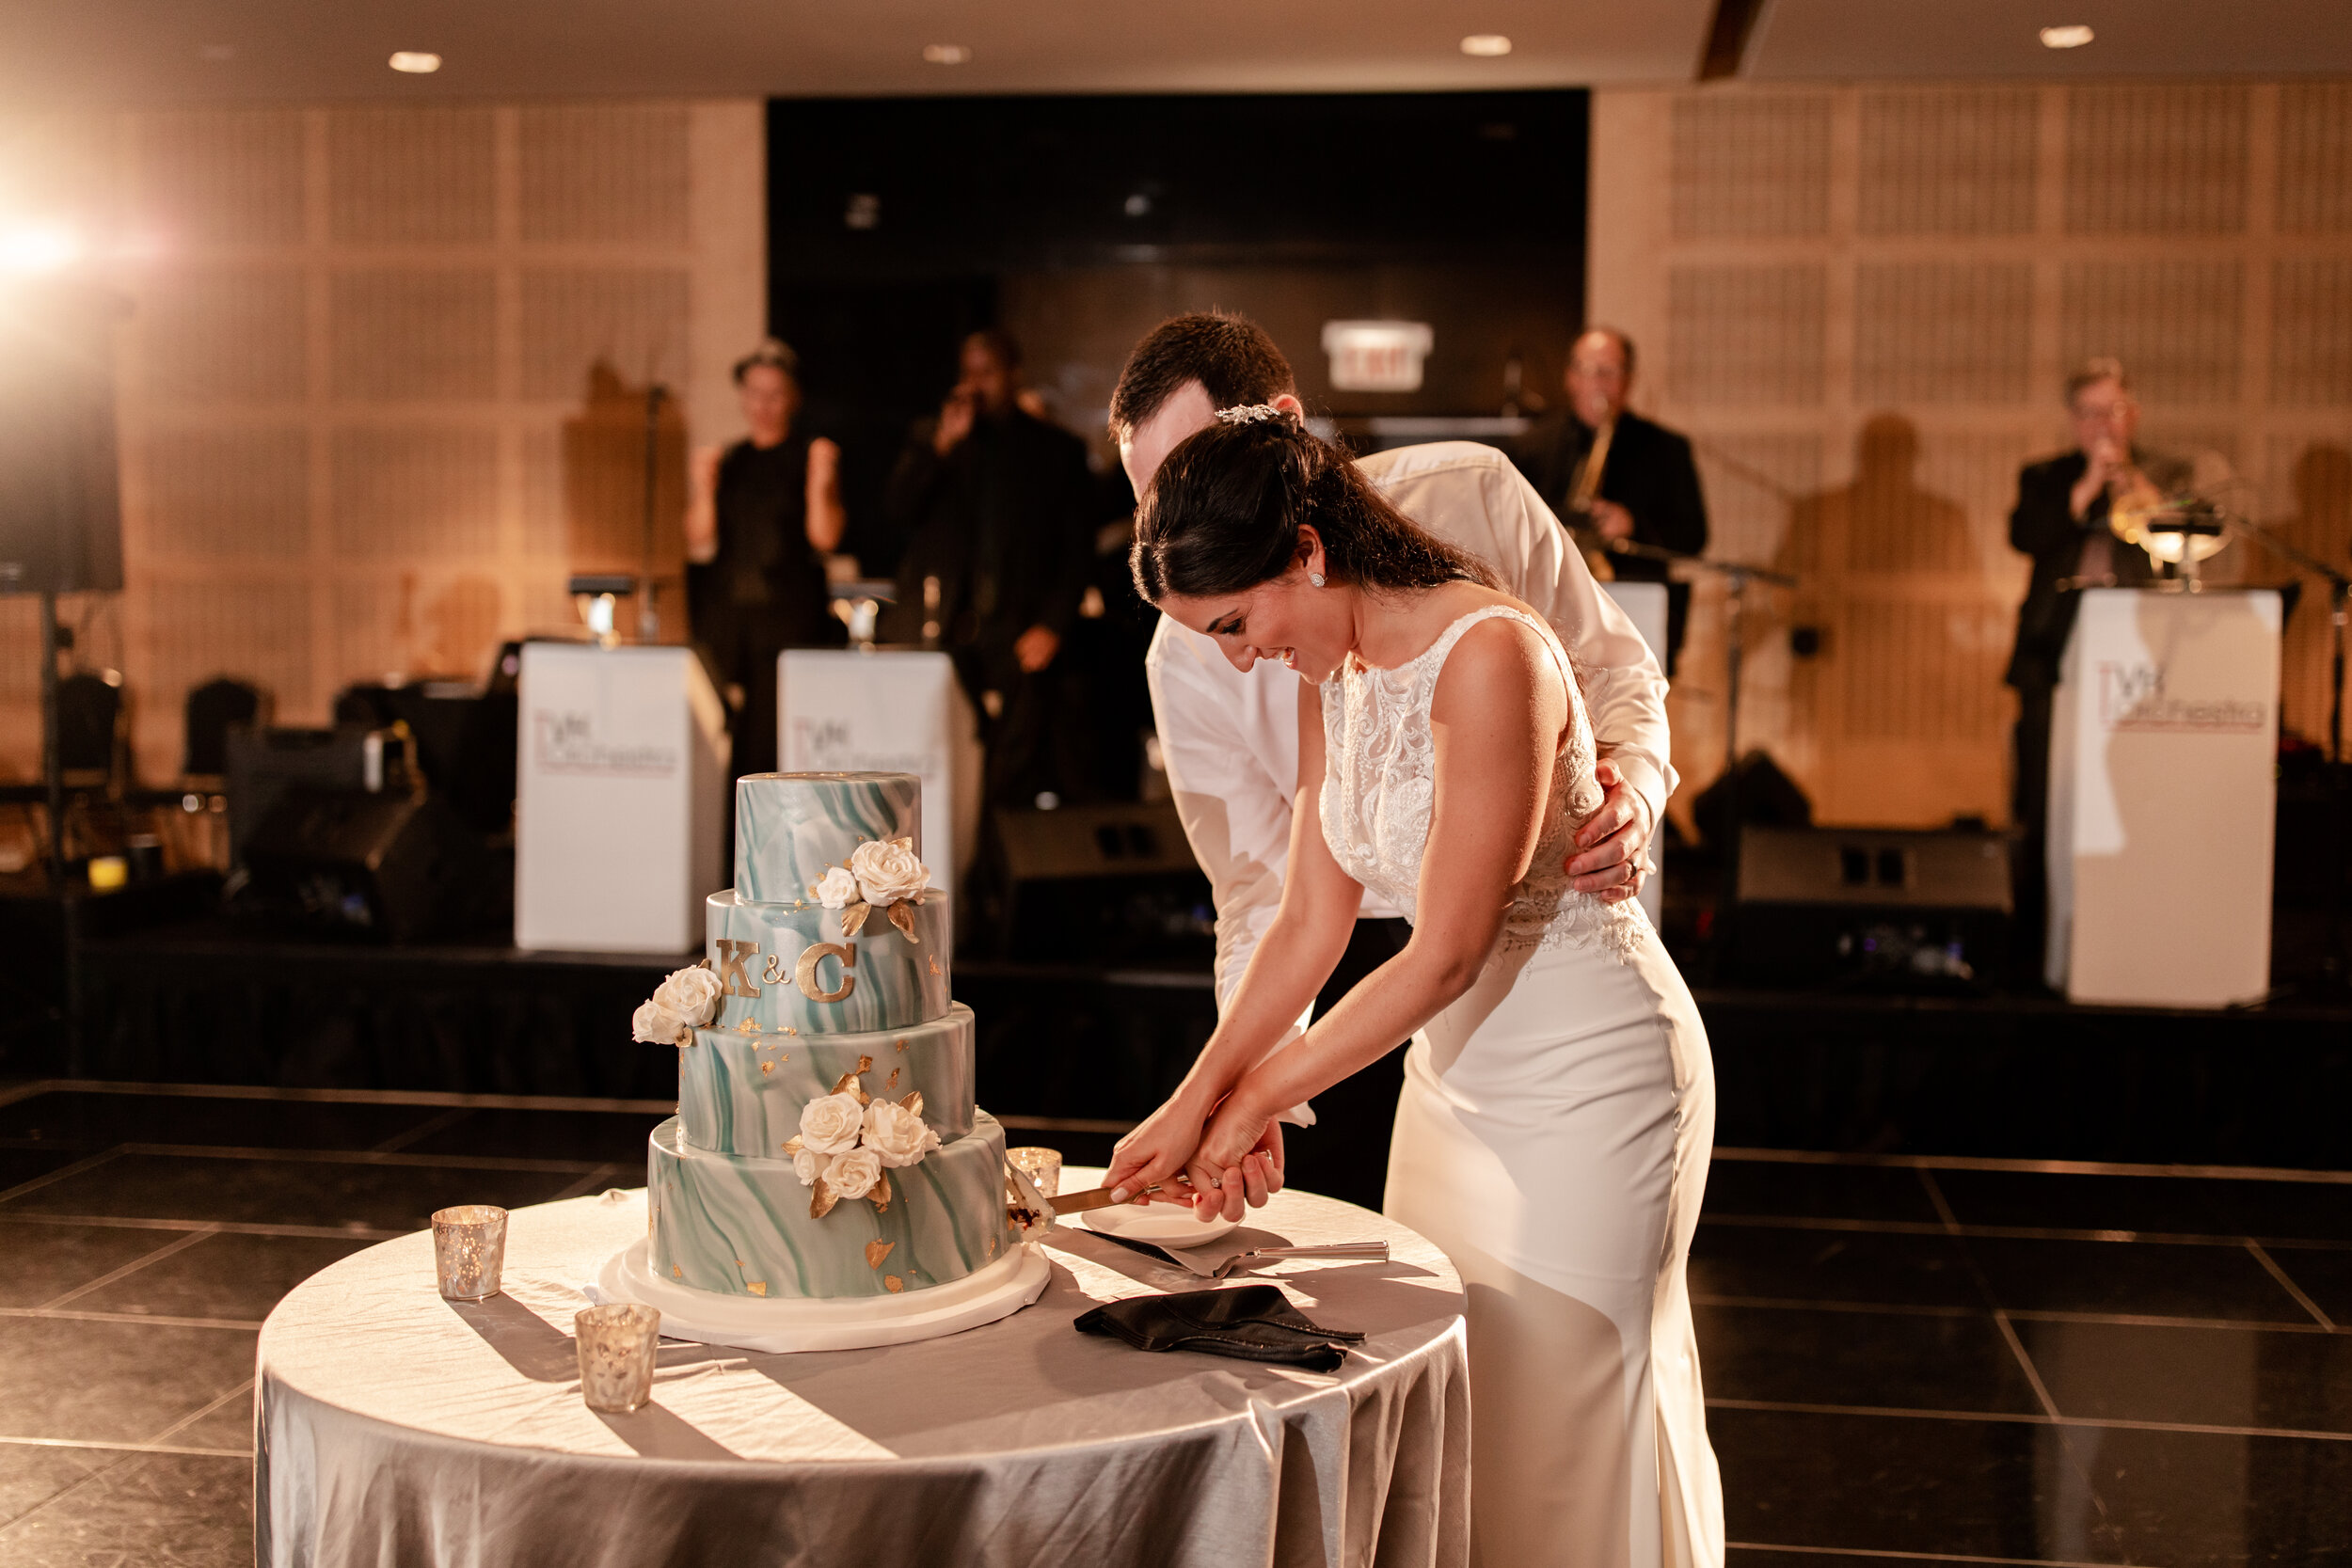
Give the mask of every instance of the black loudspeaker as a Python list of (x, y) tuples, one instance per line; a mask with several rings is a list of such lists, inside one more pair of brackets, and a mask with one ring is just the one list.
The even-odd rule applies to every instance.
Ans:
[(997, 957), (1060, 962), (1194, 962), (1214, 956), (1214, 913), (1207, 881), (1195, 862), (1173, 804), (1158, 802), (1072, 806), (1047, 812), (999, 811), (992, 819), (994, 852), (980, 903), (995, 928)]
[(2006, 835), (1983, 830), (1920, 831), (1750, 826), (1740, 835), (1737, 908), (1731, 920), (1729, 977), (1740, 984), (1871, 990), (1970, 993), (1991, 989), (2005, 976), (2011, 908), (2010, 845)]
[(246, 883), (237, 895), (240, 915), (318, 935), (404, 942), (440, 934), (465, 923), (480, 855), (478, 844), (453, 809), (434, 798), (389, 791), (373, 794), (294, 786), (283, 790), (246, 847)]
[(225, 774), (232, 865), (244, 865), (247, 847), (284, 792), (296, 787), (360, 793), (382, 791), (389, 784), (398, 793), (406, 790), (404, 744), (398, 736), (362, 723), (348, 723), (329, 729), (231, 727), (227, 734)]
[(0, 593), (118, 591), (123, 583), (113, 379), (113, 326), (125, 309), (119, 296), (71, 285), (17, 283), (0, 292)]

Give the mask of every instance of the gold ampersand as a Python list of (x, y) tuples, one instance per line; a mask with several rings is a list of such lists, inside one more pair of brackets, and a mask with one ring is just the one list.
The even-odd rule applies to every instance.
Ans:
[[(855, 958), (853, 946), (828, 942), (810, 945), (800, 954), (793, 979), (801, 991), (812, 1001), (823, 1003), (838, 1002), (850, 996), (854, 990), (855, 978), (852, 973)], [(831, 991), (820, 990), (817, 973), (820, 961), (827, 957), (838, 958), (842, 969), (840, 988)]]
[(784, 983), (785, 977), (780, 955), (771, 955), (767, 958), (761, 978), (764, 985), (778, 985)]

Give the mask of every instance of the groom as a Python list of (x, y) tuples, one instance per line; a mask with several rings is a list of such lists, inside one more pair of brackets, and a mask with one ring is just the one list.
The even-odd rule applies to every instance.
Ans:
[[(1420, 526), (1476, 555), (1497, 570), (1506, 590), (1552, 622), (1582, 681), (1607, 798), (1579, 833), (1568, 867), (1577, 889), (1614, 902), (1639, 891), (1644, 852), (1674, 785), (1664, 704), (1667, 686), (1655, 657), (1622, 611), (1602, 593), (1553, 515), (1501, 451), (1474, 442), (1440, 442), (1373, 454), (1359, 465), (1390, 501)], [(1297, 767), (1296, 677), (1277, 663), (1237, 672), (1211, 640), (1162, 616), (1147, 655), (1147, 673), (1162, 756), (1192, 850), (1212, 881), (1216, 915), (1216, 987), (1220, 1007), (1232, 996), (1279, 902)], [(1136, 346), (1111, 397), (1108, 427), (1139, 499), (1169, 451), (1226, 407), (1260, 404), (1299, 409), (1290, 364), (1263, 328), (1238, 316), (1200, 312), (1168, 318)], [(1315, 1190), (1377, 1210), (1383, 1202), (1390, 1132), (1402, 1080), (1401, 1049), (1318, 1096), (1314, 1127), (1295, 1138), (1290, 1175)], [(1318, 1015), (1405, 946), (1410, 928), (1396, 911), (1367, 896), (1345, 955), (1314, 1005)]]

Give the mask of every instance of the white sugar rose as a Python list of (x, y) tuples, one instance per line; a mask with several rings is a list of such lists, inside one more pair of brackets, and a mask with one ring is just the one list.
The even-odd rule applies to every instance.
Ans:
[(791, 1156), (795, 1174), (804, 1187), (813, 1184), (830, 1164), (830, 1157), (811, 1151), (805, 1145)]
[(707, 1025), (715, 1015), (723, 991), (723, 985), (718, 975), (709, 969), (696, 966), (681, 969), (671, 974), (657, 990), (652, 999), (654, 1005), (690, 1026)]
[(920, 1116), (895, 1102), (876, 1097), (866, 1109), (864, 1145), (876, 1152), (885, 1167), (900, 1168), (916, 1164), (930, 1149), (939, 1147), (940, 1139)]
[(829, 910), (839, 910), (862, 898), (858, 879), (848, 868), (835, 866), (828, 870), (825, 875), (812, 889), (812, 895), (822, 907)]
[(846, 1199), (855, 1199), (866, 1196), (878, 1183), (882, 1174), (882, 1161), (874, 1150), (861, 1148), (835, 1156), (824, 1175), (825, 1183), (839, 1196)]
[(865, 1109), (853, 1095), (839, 1092), (814, 1100), (804, 1106), (800, 1118), (800, 1132), (804, 1149), (820, 1155), (840, 1154), (855, 1147), (863, 1129)]
[(658, 1000), (648, 1000), (638, 1007), (632, 1017), (632, 1037), (638, 1041), (674, 1045), (683, 1044), (690, 1037), (689, 1025), (661, 1006)]
[(858, 846), (850, 857), (850, 866), (867, 902), (881, 906), (908, 898), (921, 893), (929, 884), (930, 873), (912, 850), (910, 840), (872, 841)]

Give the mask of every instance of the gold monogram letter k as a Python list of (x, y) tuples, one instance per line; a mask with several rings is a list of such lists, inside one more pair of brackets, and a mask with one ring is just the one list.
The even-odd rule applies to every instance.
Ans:
[(716, 942), (719, 952), (719, 973), (723, 982), (723, 995), (757, 999), (763, 993), (745, 973), (745, 965), (760, 951), (757, 942), (723, 939)]

